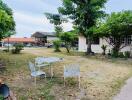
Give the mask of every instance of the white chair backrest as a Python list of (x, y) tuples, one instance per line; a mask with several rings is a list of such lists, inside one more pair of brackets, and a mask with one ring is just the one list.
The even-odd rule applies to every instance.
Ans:
[(29, 62), (29, 67), (31, 71), (31, 72), (35, 72), (36, 71), (35, 68), (34, 64), (31, 62)]
[(72, 64), (64, 66), (64, 77), (70, 77), (79, 76), (80, 74), (80, 66), (77, 64)]
[(40, 57), (36, 58), (35, 59), (35, 64), (42, 64), (42, 61)]

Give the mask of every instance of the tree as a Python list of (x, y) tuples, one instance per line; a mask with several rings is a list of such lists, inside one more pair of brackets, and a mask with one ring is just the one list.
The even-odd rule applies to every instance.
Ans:
[(11, 35), (13, 35), (11, 34), (16, 32), (14, 32), (15, 30), (15, 23), (13, 17), (12, 10), (5, 4), (0, 0), (0, 40), (4, 38), (9, 37)]
[(53, 42), (54, 48), (55, 50), (53, 51), (57, 52), (61, 52), (60, 48), (61, 46), (61, 41), (59, 40), (54, 40)]
[(59, 13), (63, 14), (61, 15), (65, 15), (67, 16), (71, 19), (73, 20), (73, 24), (77, 27), (79, 33), (80, 33), (84, 36), (85, 36), (88, 42), (87, 45), (88, 45), (87, 48), (87, 54), (90, 54), (92, 52), (91, 49), (91, 45), (93, 37), (94, 29), (94, 28), (96, 25), (97, 20), (98, 18), (102, 18), (105, 14), (103, 10), (102, 12), (102, 9), (107, 0), (62, 0), (63, 4), (63, 6), (58, 8)]
[(13, 15), (11, 8), (9, 8), (6, 4), (1, 1), (3, 0), (0, 0), (0, 9), (5, 11), (8, 15)]
[(14, 49), (12, 49), (12, 53), (15, 54), (20, 54), (21, 50), (23, 50), (24, 46), (23, 44), (19, 43), (15, 44), (14, 45)]
[(107, 45), (102, 45), (101, 47), (103, 51), (103, 53), (101, 54), (106, 55), (106, 53)]
[(49, 19), (51, 24), (54, 24), (55, 31), (57, 36), (59, 36), (60, 33), (63, 32), (63, 29), (61, 25), (63, 22), (67, 22), (68, 21), (59, 14), (58, 14), (44, 13), (46, 14), (44, 15), (48, 18), (46, 19)]
[(63, 30), (62, 26), (56, 26), (54, 27), (55, 29), (56, 34), (59, 38), (59, 36), (63, 31)]
[(68, 53), (70, 53), (70, 50), (72, 46), (73, 42), (75, 42), (76, 38), (77, 38), (77, 34), (74, 33), (76, 32), (71, 32), (73, 31), (69, 32), (65, 32), (60, 35), (60, 39), (62, 40), (63, 43), (64, 41), (65, 47)]
[(116, 13), (114, 11), (112, 14), (107, 17), (106, 18), (105, 22), (104, 20), (101, 26), (97, 29), (97, 33), (98, 33), (100, 37), (106, 37), (106, 41), (111, 45), (113, 46), (113, 53), (116, 53), (118, 57), (118, 55), (119, 51), (126, 46), (127, 46), (127, 43), (123, 43), (123, 40), (125, 40), (127, 36), (132, 35), (132, 11), (123, 11), (119, 12)]

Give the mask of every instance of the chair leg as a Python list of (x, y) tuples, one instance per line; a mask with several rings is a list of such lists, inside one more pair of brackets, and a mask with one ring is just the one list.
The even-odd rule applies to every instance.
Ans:
[(36, 85), (36, 77), (34, 77), (35, 81), (35, 87)]
[(49, 69), (49, 74), (51, 74), (51, 68), (50, 67), (52, 66), (48, 65)]
[(80, 88), (80, 74), (78, 77), (79, 85), (79, 90)]
[(53, 69), (52, 65), (51, 67), (52, 73), (52, 78), (54, 76)]
[(65, 86), (65, 77), (63, 77), (64, 83), (64, 88)]
[(39, 72), (40, 70), (40, 65), (39, 67)]
[(45, 81), (46, 79), (46, 72), (45, 74)]
[(52, 66), (50, 64), (50, 68), (51, 80), (53, 76)]

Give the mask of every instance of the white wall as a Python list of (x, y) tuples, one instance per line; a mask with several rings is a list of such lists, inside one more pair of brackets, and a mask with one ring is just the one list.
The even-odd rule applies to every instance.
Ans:
[[(108, 51), (112, 49), (112, 45), (111, 47), (104, 38), (100, 38), (99, 42), (100, 40), (100, 44), (98, 45), (92, 45), (91, 47), (93, 52), (98, 53), (102, 53), (103, 52), (101, 46), (103, 45), (107, 45), (107, 48), (106, 53), (110, 52)], [(86, 38), (83, 36), (79, 36), (79, 51), (82, 52), (86, 52), (87, 51)], [(130, 51), (131, 48), (132, 50), (132, 47), (128, 46), (124, 48), (121, 50), (121, 52)]]
[(93, 52), (98, 53), (102, 53), (102, 50), (100, 45), (91, 45), (91, 48)]
[(79, 47), (79, 51), (82, 52), (86, 52), (87, 51), (86, 38), (82, 36), (79, 36), (79, 45), (78, 43)]
[(47, 41), (51, 41), (58, 40), (58, 38), (56, 37), (51, 37), (47, 36)]
[[(87, 51), (86, 38), (83, 36), (79, 36), (79, 51), (82, 52), (86, 52)], [(98, 53), (102, 53), (102, 50), (100, 45), (92, 45), (91, 47), (93, 52)], [(100, 40), (101, 42), (101, 39)]]

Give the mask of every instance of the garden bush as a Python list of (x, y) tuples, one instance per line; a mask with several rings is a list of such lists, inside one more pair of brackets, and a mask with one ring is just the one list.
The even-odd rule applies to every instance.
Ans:
[(9, 52), (9, 50), (7, 49), (2, 50), (5, 52)]
[(119, 53), (115, 50), (112, 50), (111, 55), (111, 56), (115, 58), (119, 57)]
[(0, 96), (0, 100), (4, 100), (4, 98), (1, 94)]
[(23, 44), (15, 44), (14, 47), (14, 49), (12, 49), (12, 54), (19, 54), (21, 51), (21, 49), (22, 51), (24, 47)]
[(57, 52), (61, 52), (60, 48), (61, 44), (61, 41), (60, 40), (56, 40), (54, 41), (53, 42), (53, 43), (55, 50), (53, 51)]
[(124, 52), (119, 52), (119, 56), (120, 58), (124, 58), (125, 57), (123, 53)]
[(124, 54), (126, 58), (130, 58), (131, 54), (130, 51), (126, 51)]
[(65, 47), (67, 51), (67, 53), (70, 53), (71, 48), (72, 48), (74, 43), (76, 42), (77, 38), (77, 34), (74, 32), (63, 32), (65, 33), (61, 33), (61, 35), (59, 37), (61, 40), (65, 45)]
[(103, 51), (103, 53), (101, 54), (106, 55), (106, 53), (107, 45), (102, 45), (101, 47)]

